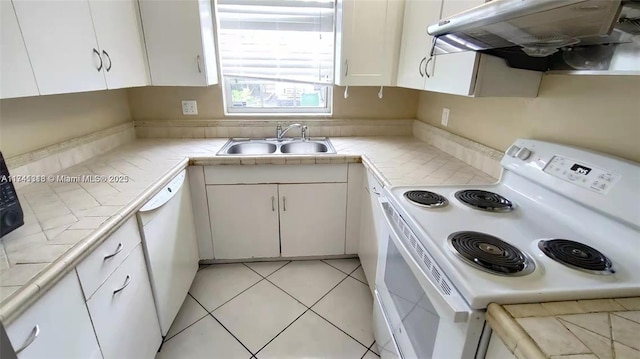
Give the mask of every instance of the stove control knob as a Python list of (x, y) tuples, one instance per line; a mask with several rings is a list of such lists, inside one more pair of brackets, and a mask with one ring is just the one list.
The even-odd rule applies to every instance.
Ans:
[(521, 148), (520, 147), (516, 145), (512, 145), (507, 149), (506, 154), (511, 157), (516, 157), (516, 155)]
[(516, 157), (524, 161), (524, 160), (528, 159), (531, 155), (531, 151), (528, 149), (524, 147), (518, 150), (515, 156)]

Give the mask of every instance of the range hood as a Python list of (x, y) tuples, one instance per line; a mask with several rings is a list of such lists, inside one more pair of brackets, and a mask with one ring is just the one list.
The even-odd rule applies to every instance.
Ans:
[(445, 19), (428, 27), (427, 32), (434, 37), (431, 55), (435, 56), (464, 51), (476, 51), (504, 58), (511, 67), (538, 71), (559, 70), (640, 74), (640, 0), (495, 0)]

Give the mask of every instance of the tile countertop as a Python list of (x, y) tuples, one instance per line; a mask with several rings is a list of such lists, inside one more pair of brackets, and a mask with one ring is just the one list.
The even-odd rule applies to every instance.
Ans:
[(370, 167), (385, 185), (438, 184), (492, 184), (496, 179), (456, 158), (412, 137), (347, 137), (331, 139), (338, 155), (295, 156), (215, 157), (216, 153), (228, 139), (161, 139), (137, 140), (60, 172), (55, 176), (127, 176), (129, 181), (104, 183), (70, 182), (60, 177), (40, 183), (32, 183), (17, 190), (23, 208), (25, 225), (4, 237), (0, 243), (0, 320), (7, 325), (36, 300), (102, 242), (176, 174), (188, 165), (261, 164), (354, 163), (363, 162)]
[(503, 340), (508, 349), (519, 359), (640, 359), (640, 297), (628, 298), (552, 302), (535, 304), (503, 305), (492, 303), (488, 306), (487, 321)]

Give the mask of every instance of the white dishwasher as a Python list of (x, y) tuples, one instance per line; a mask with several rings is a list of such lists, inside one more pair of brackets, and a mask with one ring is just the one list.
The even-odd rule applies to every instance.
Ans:
[(198, 269), (199, 256), (189, 184), (186, 178), (186, 170), (183, 170), (142, 207), (137, 214), (142, 234), (143, 244), (150, 280), (160, 324), (162, 335), (166, 335), (186, 296)]

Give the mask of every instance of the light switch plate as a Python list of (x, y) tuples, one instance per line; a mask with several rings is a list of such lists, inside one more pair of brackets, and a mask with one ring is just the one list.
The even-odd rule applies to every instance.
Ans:
[(198, 114), (197, 105), (197, 101), (193, 100), (183, 100), (182, 103), (182, 114), (185, 115), (196, 115)]
[(441, 123), (444, 127), (448, 126), (448, 122), (450, 110), (447, 108), (443, 108)]

